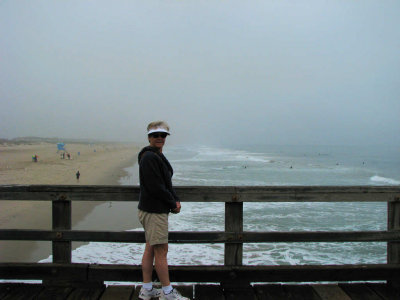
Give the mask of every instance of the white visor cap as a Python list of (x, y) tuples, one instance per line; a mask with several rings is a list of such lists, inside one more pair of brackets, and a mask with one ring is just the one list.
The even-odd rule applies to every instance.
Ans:
[(148, 131), (147, 135), (148, 133), (148, 135), (156, 132), (163, 132), (168, 134), (169, 136), (170, 134), (170, 132), (164, 128), (162, 127), (158, 127), (156, 128), (152, 128)]

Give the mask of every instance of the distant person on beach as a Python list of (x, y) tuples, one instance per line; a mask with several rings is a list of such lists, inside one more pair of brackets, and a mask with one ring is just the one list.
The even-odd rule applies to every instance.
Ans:
[[(178, 299), (184, 300), (189, 298), (181, 296), (179, 292), (170, 285), (167, 257), (168, 249), (168, 217), (169, 213), (179, 213), (181, 209), (180, 201), (173, 188), (171, 179), (173, 174), (173, 170), (169, 162), (162, 152), (167, 137), (170, 133), (168, 124), (162, 121), (158, 121), (148, 124), (147, 131), (149, 146), (143, 148), (138, 155), (140, 186), (140, 192), (138, 208), (138, 215), (145, 232), (146, 244), (142, 260), (142, 264), (143, 284), (139, 296), (140, 299), (160, 298), (165, 300)], [(162, 286), (162, 289), (153, 288), (152, 282), (153, 262), (155, 262), (155, 267), (157, 274)]]
[(80, 174), (79, 169), (76, 173), (76, 178), (79, 182)]

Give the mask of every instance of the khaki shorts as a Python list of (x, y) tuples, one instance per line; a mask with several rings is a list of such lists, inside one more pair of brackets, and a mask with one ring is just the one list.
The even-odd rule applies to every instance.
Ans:
[(139, 220), (143, 226), (145, 233), (146, 242), (148, 242), (151, 246), (159, 244), (168, 244), (168, 213), (151, 213), (140, 210), (138, 210), (138, 214)]

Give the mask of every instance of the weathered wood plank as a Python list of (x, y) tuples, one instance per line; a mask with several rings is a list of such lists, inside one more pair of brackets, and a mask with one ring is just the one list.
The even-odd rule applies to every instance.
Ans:
[(8, 229), (7, 229), (0, 229), (0, 240), (24, 240), (47, 241), (81, 241), (88, 242), (92, 241), (103, 242), (121, 242), (144, 243), (145, 239), (144, 232), (126, 231), (117, 232), (107, 231), (97, 231), (75, 230), (62, 230), (64, 229), (51, 230)]
[[(58, 200), (52, 202), (52, 229), (56, 231), (59, 230), (70, 230), (72, 221), (71, 210), (71, 201), (65, 200)], [(54, 263), (70, 263), (72, 254), (71, 253), (72, 250), (71, 241), (58, 241), (56, 240), (52, 242), (52, 258)], [(56, 233), (57, 237), (61, 233)]]
[[(234, 232), (241, 236), (243, 229), (243, 205), (242, 201), (237, 203), (225, 203), (225, 232)], [(231, 265), (235, 265), (237, 266), (242, 265), (243, 255), (243, 243), (233, 243), (231, 244), (225, 244), (224, 255), (224, 264), (229, 266)]]
[(285, 292), (288, 297), (288, 299), (299, 300), (305, 299), (310, 300), (321, 300), (321, 299), (311, 286), (307, 285), (283, 285), (283, 288)]
[[(248, 186), (244, 187), (222, 186), (215, 187), (209, 186), (181, 186), (175, 188), (178, 195), (187, 202), (355, 202), (383, 202), (392, 201), (400, 195), (400, 187), (396, 186), (279, 186)], [(30, 200), (51, 201), (63, 197), (73, 201), (138, 201), (139, 197), (139, 186), (74, 186), (62, 185), (58, 186), (42, 185), (0, 185), (0, 200)]]
[(330, 281), (372, 280), (383, 280), (391, 278), (397, 278), (400, 271), (400, 265), (349, 265), (311, 266), (299, 265), (297, 266), (240, 266), (236, 267), (212, 266), (170, 266), (171, 281), (180, 282), (222, 282), (236, 280), (246, 280), (252, 282), (285, 282)]
[(367, 283), (366, 285), (378, 295), (382, 298), (385, 299), (391, 300), (400, 299), (400, 290), (396, 289), (393, 289), (390, 285), (383, 283)]
[(88, 264), (56, 264), (48, 263), (50, 264), (34, 263), (0, 263), (0, 278), (5, 279), (40, 279), (63, 280), (73, 279), (77, 281), (86, 281), (88, 274)]
[[(354, 299), (390, 299), (388, 300), (400, 299), (398, 294), (389, 293), (386, 284), (369, 284), (341, 284), (350, 294), (347, 294), (336, 285), (312, 285), (313, 291), (320, 291), (317, 293), (320, 298), (313, 298), (316, 296), (308, 293), (311, 287), (304, 285), (282, 285), (278, 284), (254, 285), (254, 293), (258, 300), (283, 299), (297, 299), (301, 300), (318, 299), (328, 299), (332, 300), (339, 299), (343, 300)], [(70, 287), (44, 287), (38, 284), (16, 284), (0, 284), (0, 299), (7, 299), (11, 300), (22, 299), (97, 299), (105, 300), (110, 299), (119, 299), (123, 300), (130, 299), (138, 299), (138, 294), (140, 286), (109, 287), (104, 292), (104, 288), (93, 289), (83, 288), (74, 289), (72, 294), (68, 296)], [(196, 285), (195, 290), (195, 300), (220, 300), (225, 299), (220, 286), (200, 285)], [(254, 299), (252, 294), (248, 294), (246, 293), (236, 292), (231, 295), (228, 295), (229, 299)], [(183, 295), (192, 299), (192, 286), (179, 286), (178, 289)], [(377, 290), (381, 291), (376, 294), (373, 293)], [(6, 290), (6, 295), (1, 292)], [(341, 290), (341, 293), (336, 293)], [(42, 297), (47, 294), (47, 297)], [(111, 292), (108, 292), (109, 288)]]
[(128, 300), (133, 299), (132, 296), (134, 294), (135, 286), (131, 285), (129, 286), (108, 286), (100, 298), (100, 300)]
[(339, 284), (339, 285), (349, 296), (352, 300), (381, 300), (381, 296), (380, 298), (374, 291), (367, 287), (367, 285), (363, 283), (359, 283), (361, 284)]
[[(400, 232), (400, 197), (395, 199), (398, 201), (388, 202), (388, 231), (396, 232)], [(400, 264), (400, 241), (390, 241), (387, 245), (387, 259), (388, 263), (395, 263)], [(400, 289), (400, 277), (395, 280), (390, 280), (389, 285), (395, 288)]]
[(351, 231), (353, 232), (345, 231), (316, 231), (312, 232), (308, 231), (309, 232), (243, 232), (241, 241), (246, 243), (267, 242), (357, 242), (388, 241), (396, 241), (400, 240), (400, 232), (374, 231)]
[(3, 283), (1, 284), (0, 285), (0, 299), (2, 299), (14, 289), (16, 289), (25, 284), (17, 283)]
[(60, 198), (61, 197), (74, 201), (138, 201), (140, 189), (138, 186), (133, 187), (131, 186), (100, 186), (56, 185), (0, 185), (0, 199), (5, 200), (21, 200), (44, 201), (52, 201)]
[(287, 296), (286, 292), (281, 284), (274, 284), (262, 285), (256, 284), (258, 285), (254, 285), (254, 289), (257, 296), (258, 300), (267, 300), (284, 299), (288, 299)]
[(23, 284), (17, 286), (10, 289), (9, 293), (6, 294), (4, 298), (0, 298), (3, 300), (14, 300), (18, 299), (31, 300), (36, 299), (37, 295), (43, 290), (43, 286), (39, 284)]
[(320, 202), (365, 201), (382, 202), (390, 201), (400, 194), (400, 187), (395, 186), (278, 186), (234, 186), (217, 187), (187, 186), (185, 187), (177, 187), (175, 188), (179, 196), (186, 201), (193, 202), (292, 202)]
[(245, 299), (250, 300), (257, 300), (257, 298), (256, 294), (254, 290), (251, 286), (248, 286), (248, 288), (244, 288), (238, 289), (240, 288), (234, 289), (224, 289), (224, 291), (225, 299), (230, 300), (241, 300)]
[(104, 291), (105, 287), (94, 287), (90, 288), (74, 288), (72, 292), (68, 296), (67, 300), (98, 300)]
[(395, 196), (399, 194), (399, 187), (392, 188), (388, 187), (349, 186), (344, 187), (336, 186), (301, 186), (261, 187), (237, 187), (236, 190), (239, 201), (248, 202), (346, 202), (350, 201), (363, 202), (375, 202), (384, 201), (384, 202), (393, 200)]
[[(389, 202), (388, 205), (388, 231), (396, 232), (400, 232), (400, 201), (395, 201), (397, 202)], [(397, 242), (393, 242), (388, 244), (388, 262), (391, 263), (400, 263), (400, 243), (398, 240)]]
[(40, 300), (62, 300), (67, 299), (73, 290), (73, 288), (71, 287), (50, 286), (45, 286), (45, 287), (35, 299)]
[[(169, 233), (169, 243), (258, 243), (281, 242), (375, 242), (400, 241), (400, 231), (359, 231), (303, 232), (244, 232), (241, 234), (236, 234), (232, 232), (217, 232), (213, 231), (205, 232), (180, 232), (176, 231)], [(0, 240), (14, 240), (57, 241), (77, 241), (110, 242), (144, 243), (145, 239), (144, 232), (127, 231), (115, 232), (108, 231), (44, 230), (10, 229), (0, 229)]]
[(225, 300), (225, 297), (222, 290), (220, 285), (201, 285), (197, 284), (199, 285), (195, 285), (194, 292), (195, 296), (194, 299), (197, 300)]
[(323, 300), (351, 300), (351, 298), (336, 284), (326, 284), (322, 285), (314, 284), (316, 285), (311, 285), (315, 291), (320, 297)]
[[(387, 280), (398, 278), (400, 270), (400, 264), (391, 265), (383, 264), (379, 265), (325, 265), (321, 266), (315, 265), (275, 266), (239, 266), (235, 267), (225, 266), (169, 266), (171, 282), (228, 282), (234, 280), (238, 281), (261, 282), (297, 282), (318, 281)], [(86, 282), (111, 281), (141, 281), (141, 267), (129, 265), (103, 265), (71, 264), (5, 263), (0, 263), (0, 278), (11, 279), (32, 279), (73, 280)]]

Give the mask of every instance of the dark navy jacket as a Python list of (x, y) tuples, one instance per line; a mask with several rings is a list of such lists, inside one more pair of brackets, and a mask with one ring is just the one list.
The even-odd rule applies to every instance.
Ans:
[(166, 157), (155, 148), (148, 146), (141, 150), (138, 156), (140, 187), (140, 192), (138, 208), (144, 211), (154, 213), (169, 213), (172, 209), (176, 208), (176, 202), (180, 201), (173, 188), (172, 187), (172, 180), (173, 170)]

